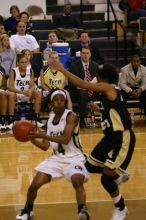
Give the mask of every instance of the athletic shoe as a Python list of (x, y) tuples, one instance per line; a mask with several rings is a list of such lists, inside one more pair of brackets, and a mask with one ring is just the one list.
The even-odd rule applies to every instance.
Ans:
[(33, 211), (29, 211), (25, 209), (23, 209), (22, 208), (21, 213), (17, 214), (16, 219), (17, 220), (28, 220), (32, 217), (33, 217), (34, 214)]
[(83, 209), (79, 212), (78, 216), (78, 220), (89, 220), (90, 218), (90, 216), (88, 210), (84, 209)]
[(115, 208), (113, 212), (111, 220), (124, 220), (128, 214), (128, 210), (126, 206), (125, 207), (121, 212), (119, 209), (120, 208)]
[(130, 176), (130, 174), (128, 173), (123, 173), (125, 174), (121, 176), (114, 181), (116, 182), (118, 186), (123, 183), (129, 180)]
[(0, 130), (1, 132), (5, 132), (9, 130), (9, 128), (7, 126), (3, 125), (1, 125)]
[(8, 129), (12, 130), (12, 129), (14, 125), (14, 123), (11, 123), (7, 125)]
[(45, 127), (45, 124), (44, 124), (39, 121), (33, 121), (33, 124), (37, 126), (39, 128)]

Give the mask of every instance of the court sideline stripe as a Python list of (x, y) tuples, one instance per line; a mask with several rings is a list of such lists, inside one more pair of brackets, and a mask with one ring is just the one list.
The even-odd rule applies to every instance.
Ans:
[[(48, 205), (63, 204), (76, 204), (76, 201), (71, 201), (69, 202), (55, 202), (41, 203), (35, 203), (35, 205)], [(97, 202), (95, 203), (106, 202), (112, 202), (112, 200), (94, 200), (92, 201), (87, 201), (87, 203), (94, 203)], [(125, 199), (125, 201), (145, 201), (146, 200), (145, 196), (144, 198), (134, 199)], [(23, 206), (24, 204), (25, 203), (21, 204), (14, 204), (0, 205), (0, 207), (16, 206)]]

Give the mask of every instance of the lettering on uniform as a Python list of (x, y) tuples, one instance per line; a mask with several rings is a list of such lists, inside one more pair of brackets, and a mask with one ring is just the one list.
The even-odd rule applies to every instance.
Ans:
[(77, 164), (74, 168), (78, 170), (82, 170), (81, 171), (84, 169), (80, 166), (78, 165)]
[(52, 87), (56, 87), (61, 84), (61, 80), (59, 79), (54, 79), (56, 80), (52, 79), (49, 79), (49, 83)]
[(102, 130), (106, 130), (105, 129), (110, 127), (110, 123), (109, 123), (108, 119), (105, 119), (105, 120), (101, 122), (101, 123)]
[(16, 86), (24, 87), (28, 85), (29, 85), (30, 82), (27, 80), (26, 81), (16, 80)]
[(52, 131), (50, 132), (50, 136), (59, 136), (63, 135), (63, 131), (56, 132)]

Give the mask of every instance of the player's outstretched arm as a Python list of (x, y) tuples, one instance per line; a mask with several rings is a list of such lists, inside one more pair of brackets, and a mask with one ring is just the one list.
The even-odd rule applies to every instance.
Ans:
[[(114, 92), (113, 86), (106, 82), (91, 83), (81, 79), (70, 72), (63, 67), (62, 63), (61, 63), (57, 61), (53, 61), (52, 63), (52, 67), (57, 70), (63, 73), (66, 77), (70, 81), (77, 87), (82, 88), (87, 90), (91, 90), (95, 92), (101, 92), (105, 94), (105, 95), (109, 97), (113, 92), (114, 94), (114, 95), (111, 96), (115, 96), (115, 91)], [(113, 100), (115, 98), (111, 97), (113, 98), (109, 98)]]

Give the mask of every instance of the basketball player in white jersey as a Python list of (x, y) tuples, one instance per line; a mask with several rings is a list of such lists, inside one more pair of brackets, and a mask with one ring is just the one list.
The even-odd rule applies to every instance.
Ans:
[[(50, 115), (47, 125), (47, 134), (36, 132), (30, 134), (30, 139), (33, 144), (39, 148), (46, 151), (50, 146), (52, 147), (54, 154), (50, 157), (45, 160), (35, 168), (37, 172), (28, 190), (26, 203), (20, 214), (19, 213), (16, 217), (17, 220), (28, 220), (33, 214), (33, 206), (35, 198), (36, 198), (38, 189), (43, 185), (59, 178), (64, 177), (71, 182), (75, 190), (76, 194), (76, 198), (78, 206), (78, 220), (89, 220), (89, 214), (86, 207), (86, 195), (83, 184), (88, 180), (88, 173), (84, 165), (85, 159), (80, 143), (79, 128), (78, 118), (76, 114), (66, 108), (67, 104), (67, 97), (64, 90), (56, 90), (51, 94), (51, 98), (53, 109), (53, 111)], [(41, 137), (42, 141), (39, 141)]]
[(7, 92), (6, 90), (7, 86), (7, 82), (4, 68), (1, 65), (1, 55), (0, 58), (0, 130), (1, 132), (5, 132), (5, 131), (9, 130), (6, 125), (7, 115)]
[(25, 102), (30, 102), (34, 99), (35, 117), (36, 121), (38, 126), (41, 127), (42, 125), (39, 121), (39, 116), (41, 104), (41, 98), (42, 96), (40, 91), (35, 90), (34, 75), (34, 74), (31, 68), (27, 68), (27, 64), (28, 64), (27, 58), (26, 58), (22, 56), (18, 57), (18, 66), (10, 71), (9, 84), (8, 86), (9, 92), (8, 96), (9, 100), (8, 104), (9, 106), (9, 123), (8, 127), (11, 129), (12, 129), (14, 120), (14, 113), (15, 105), (16, 101)]

